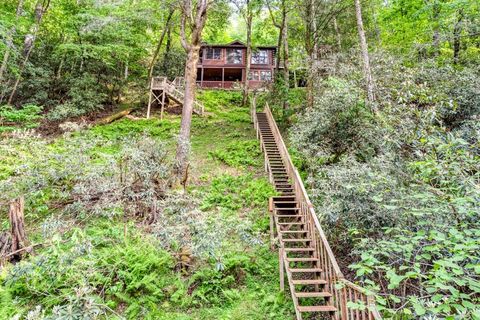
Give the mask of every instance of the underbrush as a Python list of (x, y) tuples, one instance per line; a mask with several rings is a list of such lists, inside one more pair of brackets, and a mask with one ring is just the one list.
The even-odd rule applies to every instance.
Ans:
[[(268, 197), (274, 194), (274, 189), (262, 175), (258, 144), (253, 138), (248, 109), (238, 108), (239, 92), (207, 92), (214, 113), (205, 118), (193, 118), (192, 157), (202, 165), (201, 177), (193, 177), (187, 193), (169, 188), (169, 175), (179, 118), (168, 117), (163, 120), (124, 120), (67, 134), (52, 141), (44, 141), (30, 132), (11, 136), (0, 147), (0, 179), (1, 199), (6, 201), (19, 194), (26, 194), (26, 221), (30, 242), (44, 244), (18, 264), (8, 266), (0, 276), (0, 318), (37, 319), (79, 318), (112, 319), (291, 319), (293, 307), (287, 295), (278, 291), (278, 257), (265, 246), (270, 221), (265, 213)], [(8, 224), (2, 223), (2, 229), (8, 228)], [(211, 141), (216, 141), (214, 150)]]
[(42, 118), (41, 113), (43, 108), (39, 106), (30, 104), (29, 105), (25, 105), (20, 108), (16, 108), (8, 105), (0, 106), (0, 133), (3, 131), (9, 131), (20, 128), (29, 129), (36, 128), (39, 124), (39, 120)]
[(92, 137), (107, 139), (113, 141), (120, 140), (127, 136), (129, 136), (145, 134), (159, 139), (166, 140), (174, 138), (179, 128), (179, 120), (173, 120), (163, 121), (159, 119), (140, 119), (133, 121), (126, 119), (121, 119), (123, 120), (116, 121), (109, 125), (105, 126), (96, 126), (90, 129), (86, 134)]
[(385, 54), (374, 55), (378, 100), (375, 106), (381, 111), (375, 115), (370, 111), (371, 105), (365, 103), (361, 72), (361, 67), (354, 64), (356, 60), (340, 55), (336, 75), (326, 79), (319, 76), (316, 82), (316, 95), (314, 107), (301, 114), (298, 121), (290, 131), (291, 142), (308, 177), (306, 185), (334, 249), (340, 256), (351, 251), (349, 274), (364, 286), (377, 292), (377, 305), (385, 316), (399, 319), (438, 318), (474, 318), (479, 314), (480, 274), (477, 251), (480, 247), (478, 239), (480, 207), (477, 200), (480, 196), (479, 177), (478, 129), (470, 125), (479, 117), (478, 98), (472, 93), (478, 90), (478, 69), (465, 69), (460, 71), (428, 64), (412, 68)]
[(269, 197), (275, 194), (274, 189), (265, 178), (257, 179), (248, 174), (240, 176), (233, 176), (224, 174), (213, 179), (203, 199), (202, 206), (203, 209), (209, 209), (215, 207), (221, 207), (233, 210), (244, 208), (245, 209), (257, 206), (265, 206)]
[(261, 162), (259, 161), (261, 153), (258, 141), (256, 140), (248, 140), (246, 141), (240, 141), (231, 143), (224, 148), (215, 150), (210, 152), (211, 157), (224, 163), (227, 165), (235, 167), (254, 166), (258, 167)]

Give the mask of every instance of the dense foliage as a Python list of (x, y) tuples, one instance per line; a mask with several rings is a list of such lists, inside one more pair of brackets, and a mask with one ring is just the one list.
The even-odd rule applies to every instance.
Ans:
[(356, 278), (379, 293), (377, 301), (386, 314), (445, 317), (452, 315), (469, 318), (478, 313), (478, 298), (480, 286), (478, 265), (480, 196), (479, 182), (480, 165), (478, 111), (479, 68), (468, 68), (455, 72), (450, 68), (438, 68), (428, 62), (414, 68), (405, 66), (401, 61), (395, 61), (383, 52), (374, 57), (379, 97), (377, 103), (381, 113), (373, 115), (365, 101), (356, 69), (347, 57), (340, 57), (336, 76), (319, 79), (317, 88), (318, 96), (312, 109), (305, 112), (291, 130), (292, 144), (302, 155), (304, 169), (310, 174), (307, 183), (334, 247), (339, 252), (351, 251), (354, 263), (350, 267), (355, 273)]
[[(29, 131), (12, 133), (1, 143), (0, 190), (2, 203), (21, 193), (26, 195), (26, 223), (36, 228), (28, 233), (31, 243), (41, 243), (33, 254), (17, 264), (4, 267), (0, 276), (0, 318), (36, 319), (89, 318), (137, 319), (142, 318), (169, 319), (241, 318), (247, 315), (249, 319), (263, 319), (265, 314), (281, 319), (290, 319), (292, 309), (287, 297), (277, 291), (278, 263), (275, 255), (265, 245), (269, 228), (268, 219), (263, 213), (268, 197), (275, 193), (269, 183), (257, 173), (262, 171), (258, 144), (250, 127), (248, 110), (235, 107), (241, 97), (237, 92), (204, 92), (201, 99), (214, 111), (207, 118), (195, 119), (195, 136), (191, 146), (200, 165), (193, 164), (187, 193), (170, 188), (172, 139), (180, 124), (174, 115), (163, 120), (127, 119), (103, 126), (84, 127), (65, 124), (66, 133), (52, 140), (47, 140)], [(207, 138), (223, 135), (226, 130), (233, 132), (212, 148)], [(236, 150), (226, 158), (221, 156), (223, 148)], [(1, 232), (8, 228), (8, 223), (2, 223)]]
[[(148, 82), (151, 75), (183, 76), (187, 56), (181, 42), (182, 1), (170, 0), (1, 0), (0, 9), (0, 215), (4, 217), (8, 201), (23, 194), (26, 198), (25, 218), (28, 236), (35, 249), (19, 263), (0, 266), (0, 318), (29, 319), (111, 318), (180, 319), (292, 319), (292, 304), (277, 288), (278, 260), (265, 246), (269, 226), (264, 204), (275, 191), (262, 176), (262, 158), (252, 131), (248, 110), (240, 106), (241, 92), (201, 91), (197, 97), (205, 104), (207, 115), (192, 122), (191, 163), (181, 188), (171, 182), (173, 144), (181, 119), (169, 114), (164, 120), (143, 118), (142, 111), (103, 127), (90, 120), (117, 109), (146, 106)], [(258, 109), (268, 102), (288, 136), (289, 145), (342, 269), (348, 278), (372, 290), (384, 317), (403, 319), (480, 319), (480, 187), (480, 2), (473, 0), (369, 0), (363, 1), (341, 0), (211, 1), (201, 40), (214, 44), (246, 39), (245, 8), (252, 4), (252, 47), (279, 44), (276, 59), (281, 66), (268, 93), (254, 92)], [(365, 55), (370, 59), (374, 98), (365, 93), (369, 88)], [(0, 236), (10, 228), (7, 219), (1, 219)], [(364, 35), (366, 48), (363, 53), (358, 44)], [(364, 23), (365, 35), (358, 31), (359, 22)]]

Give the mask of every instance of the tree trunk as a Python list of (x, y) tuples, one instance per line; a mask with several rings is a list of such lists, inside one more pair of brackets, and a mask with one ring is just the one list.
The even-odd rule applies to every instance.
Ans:
[(282, 19), (282, 23), (278, 24), (272, 11), (272, 9), (268, 0), (266, 2), (267, 6), (272, 22), (275, 27), (279, 29), (279, 32), (277, 42), (277, 48), (275, 56), (276, 56), (275, 67), (275, 72), (277, 75), (280, 69), (281, 57), (281, 50), (283, 42), (283, 36), (284, 34), (283, 29), (284, 25)]
[(279, 34), (277, 44), (276, 60), (276, 64), (275, 66), (276, 72), (279, 72), (280, 68), (281, 58), (281, 49), (283, 42), (283, 30), (281, 26), (279, 29)]
[(454, 26), (453, 37), (453, 58), (454, 64), (458, 64), (459, 55), (461, 47), (461, 39), (462, 25), (462, 21), (464, 16), (463, 11), (463, 9), (460, 9), (458, 13), (458, 17), (457, 21)]
[(371, 73), (370, 62), (367, 43), (364, 29), (361, 8), (360, 0), (354, 0), (355, 4), (358, 34), (359, 38), (363, 64), (364, 77), (366, 82), (367, 94), (367, 98), (370, 103), (373, 112), (377, 113), (376, 107), (372, 104), (375, 100), (373, 78)]
[(284, 68), (283, 73), (284, 79), (284, 83), (287, 94), (284, 98), (283, 106), (284, 112), (284, 116), (286, 116), (286, 112), (288, 108), (288, 91), (290, 86), (289, 75), (289, 57), (288, 34), (288, 21), (287, 12), (284, 4), (283, 13), (283, 19), (282, 17), (283, 23), (283, 54)]
[(30, 30), (30, 33), (25, 36), (24, 46), (23, 50), (23, 54), (24, 58), (19, 71), (14, 85), (12, 91), (8, 100), (8, 104), (12, 104), (14, 98), (20, 81), (24, 70), (27, 64), (34, 46), (37, 35), (44, 15), (48, 8), (51, 0), (39, 0), (36, 5), (35, 10), (35, 20), (34, 24)]
[(336, 17), (333, 17), (333, 25), (336, 37), (337, 47), (337, 49), (340, 53), (342, 49), (342, 43), (340, 31), (338, 26)]
[(27, 239), (26, 237), (24, 225), (24, 201), (23, 197), (21, 197), (12, 201), (11, 200), (9, 211), (10, 230), (11, 234), (12, 243), (11, 248), (11, 253), (21, 249), (26, 246)]
[(182, 114), (180, 133), (178, 139), (176, 154), (175, 172), (178, 178), (182, 178), (188, 166), (188, 159), (190, 148), (190, 138), (191, 124), (195, 95), (197, 71), (197, 63), (199, 59), (199, 54), (200, 46), (195, 46), (187, 54), (187, 60), (185, 70), (185, 83), (184, 100)]
[(247, 0), (247, 14), (246, 18), (247, 30), (246, 57), (245, 78), (243, 92), (242, 105), (243, 107), (247, 106), (248, 100), (249, 86), (248, 88), (249, 83), (248, 79), (250, 71), (251, 64), (252, 48), (252, 43), (251, 39), (252, 29), (253, 11), (250, 6), (250, 2), (251, 1)]
[(317, 44), (316, 33), (316, 26), (315, 5), (314, 0), (306, 0), (305, 7), (305, 31), (305, 48), (309, 57), (308, 61), (307, 84), (307, 107), (312, 109), (314, 102), (313, 88), (314, 74), (314, 64), (317, 59), (318, 48)]
[(16, 14), (16, 18), (15, 22), (7, 36), (6, 43), (7, 45), (6, 50), (4, 54), (2, 64), (0, 67), (0, 82), (2, 81), (3, 77), (4, 74), (7, 68), (11, 50), (13, 50), (14, 45), (13, 40), (14, 35), (15, 37), (16, 29), (16, 24), (18, 23), (18, 19), (21, 15), (23, 11), (23, 8), (24, 0), (19, 0), (17, 7)]
[[(197, 71), (197, 65), (199, 58), (199, 53), (201, 45), (201, 35), (207, 19), (207, 11), (209, 3), (207, 0), (197, 0), (195, 9), (192, 8), (192, 0), (182, 0), (181, 7), (182, 12), (180, 29), (181, 37), (181, 43), (187, 54), (187, 59), (185, 69), (185, 86), (181, 125), (180, 131), (177, 144), (176, 159), (174, 169), (174, 176), (176, 182), (183, 181), (187, 176), (187, 172), (189, 157), (191, 123), (195, 94)], [(187, 26), (191, 32), (188, 40), (186, 30)]]
[(167, 17), (164, 28), (159, 39), (158, 43), (151, 61), (149, 65), (148, 74), (149, 79), (151, 79), (153, 75), (153, 70), (162, 46), (164, 38), (169, 28), (169, 25), (174, 13), (174, 9), (170, 9), (170, 10)]
[(433, 48), (434, 52), (433, 53), (434, 57), (438, 57), (439, 53), (440, 37), (439, 25), (439, 21), (440, 7), (438, 3), (438, 0), (434, 0), (433, 9), (433, 39), (432, 37), (433, 43)]
[(167, 72), (168, 65), (167, 61), (168, 61), (170, 55), (172, 39), (171, 36), (171, 25), (168, 25), (167, 36), (165, 49), (162, 67), (163, 72)]

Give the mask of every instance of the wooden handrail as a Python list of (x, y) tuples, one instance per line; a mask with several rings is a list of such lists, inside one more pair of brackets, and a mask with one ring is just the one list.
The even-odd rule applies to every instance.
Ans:
[[(167, 77), (163, 76), (153, 77), (151, 84), (151, 90), (156, 89), (160, 90), (164, 90), (178, 100), (184, 100), (184, 93), (176, 88), (177, 86), (184, 87), (184, 80), (182, 77), (178, 77), (172, 82), (169, 81)], [(194, 112), (200, 115), (204, 115), (204, 105), (195, 100), (194, 101)]]
[[(292, 161), (288, 151), (272, 113), (267, 103), (264, 109), (266, 115), (279, 151), (285, 163), (286, 171), (293, 185), (296, 198), (298, 202), (302, 214), (308, 222), (307, 227), (312, 237), (312, 240), (315, 251), (315, 256), (319, 258), (319, 263), (324, 271), (323, 276), (328, 283), (328, 287), (334, 298), (334, 305), (338, 311), (338, 319), (369, 319), (373, 319), (377, 320), (382, 318), (375, 306), (374, 299), (366, 290), (345, 279), (341, 271), (316, 214), (315, 210), (310, 200), (305, 187), (298, 171), (295, 167)], [(360, 311), (348, 305), (348, 302), (359, 303), (366, 305), (366, 311)], [(258, 124), (254, 120), (254, 124), (258, 134)], [(270, 176), (270, 168), (267, 168)], [(251, 112), (256, 109), (252, 108)]]

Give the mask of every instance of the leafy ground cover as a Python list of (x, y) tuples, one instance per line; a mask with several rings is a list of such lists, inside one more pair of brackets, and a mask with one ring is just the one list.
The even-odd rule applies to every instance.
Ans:
[[(291, 319), (293, 309), (287, 295), (278, 291), (278, 263), (276, 254), (268, 249), (268, 216), (266, 212), (267, 198), (275, 193), (263, 175), (259, 150), (249, 119), (249, 110), (238, 107), (240, 94), (220, 91), (210, 91), (199, 94), (209, 112), (206, 118), (194, 118), (192, 142), (192, 161), (186, 195), (182, 190), (170, 190), (168, 183), (168, 172), (173, 156), (179, 121), (177, 116), (168, 116), (164, 121), (124, 119), (111, 124), (67, 133), (52, 140), (43, 139), (29, 133), (16, 133), (7, 137), (0, 146), (0, 186), (2, 202), (20, 193), (26, 194), (26, 213), (27, 233), (31, 243), (42, 243), (34, 253), (15, 265), (7, 265), (0, 274), (0, 319), (35, 319), (81, 318), (100, 319)], [(9, 227), (4, 221), (0, 227), (4, 230)]]
[(298, 115), (298, 121), (289, 130), (291, 146), (296, 149), (296, 161), (304, 172), (309, 193), (327, 233), (331, 244), (343, 268), (349, 276), (377, 293), (377, 305), (385, 317), (399, 319), (479, 319), (480, 270), (479, 265), (480, 233), (479, 214), (480, 180), (479, 125), (479, 67), (454, 68), (430, 62), (410, 67), (409, 62), (377, 52), (373, 57), (375, 77), (379, 94), (376, 104), (379, 114), (374, 114), (365, 102), (363, 84), (357, 68), (352, 67), (356, 59), (340, 55), (336, 74), (328, 77), (317, 77), (314, 106)]

